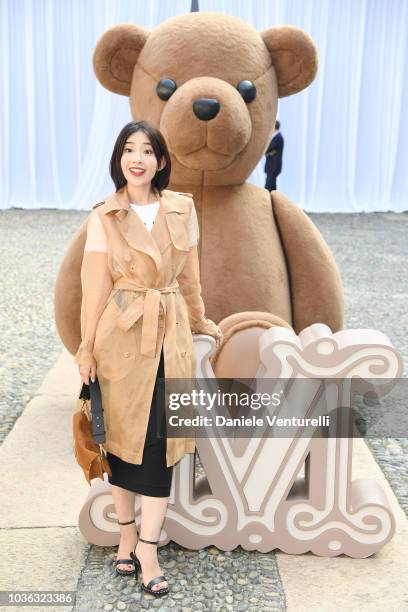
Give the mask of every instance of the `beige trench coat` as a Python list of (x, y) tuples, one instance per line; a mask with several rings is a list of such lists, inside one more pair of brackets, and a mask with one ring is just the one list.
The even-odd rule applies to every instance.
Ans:
[[(141, 464), (152, 398), (161, 351), (163, 344), (165, 378), (194, 378), (196, 364), (192, 332), (214, 335), (218, 327), (203, 315), (205, 311), (201, 295), (197, 246), (189, 247), (188, 225), (191, 209), (194, 205), (191, 195), (163, 190), (160, 198), (160, 206), (151, 233), (146, 227), (138, 215), (130, 209), (128, 191), (125, 187), (94, 207), (105, 230), (107, 242), (107, 264), (109, 271), (100, 315), (92, 332), (92, 315), (83, 304), (92, 303), (89, 287), (99, 272), (99, 268), (86, 273), (84, 263), (93, 255), (85, 251), (81, 274), (83, 282), (83, 302), (81, 312), (82, 341), (74, 360), (80, 364), (92, 353), (97, 363), (97, 374), (100, 385), (104, 410), (106, 438), (104, 448), (129, 463)], [(167, 437), (166, 466), (172, 466), (187, 453), (195, 451), (195, 438), (173, 438)], [(85, 274), (89, 275), (88, 284), (84, 278)]]

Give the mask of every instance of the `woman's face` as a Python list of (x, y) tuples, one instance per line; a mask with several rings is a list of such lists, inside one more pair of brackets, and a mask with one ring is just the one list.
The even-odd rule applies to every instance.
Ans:
[(148, 136), (141, 130), (139, 130), (128, 137), (124, 147), (121, 159), (121, 169), (128, 184), (138, 187), (148, 184), (150, 184), (158, 168), (158, 164), (151, 144)]

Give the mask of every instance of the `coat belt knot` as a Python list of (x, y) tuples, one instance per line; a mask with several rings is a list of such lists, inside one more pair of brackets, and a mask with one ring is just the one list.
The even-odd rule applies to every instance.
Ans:
[[(177, 281), (166, 287), (151, 288), (139, 285), (130, 279), (120, 278), (114, 284), (114, 290), (123, 290), (140, 291), (144, 293), (129, 304), (116, 320), (116, 325), (125, 332), (143, 315), (141, 342), (141, 354), (152, 358), (156, 357), (156, 346), (157, 340), (159, 311), (161, 299), (161, 294), (168, 293), (176, 293), (178, 289), (179, 285)], [(175, 312), (172, 312), (169, 321), (173, 324), (175, 321)], [(170, 305), (174, 311), (174, 300), (170, 300)], [(175, 331), (166, 328), (166, 333)], [(163, 302), (163, 308), (166, 315), (166, 307)]]

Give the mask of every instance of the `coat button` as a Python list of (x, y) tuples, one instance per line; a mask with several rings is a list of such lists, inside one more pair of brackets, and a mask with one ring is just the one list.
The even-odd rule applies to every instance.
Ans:
[(128, 358), (129, 356), (130, 358), (130, 352), (125, 352), (124, 355), (124, 357)]

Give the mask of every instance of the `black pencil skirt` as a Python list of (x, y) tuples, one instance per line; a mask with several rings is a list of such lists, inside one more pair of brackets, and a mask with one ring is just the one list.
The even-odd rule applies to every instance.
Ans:
[(129, 463), (108, 452), (107, 457), (113, 475), (108, 477), (108, 481), (112, 484), (139, 494), (156, 497), (169, 497), (173, 472), (173, 466), (166, 467), (166, 450), (167, 442), (164, 397), (164, 357), (162, 348), (153, 393), (144, 449), (142, 463), (138, 465)]

